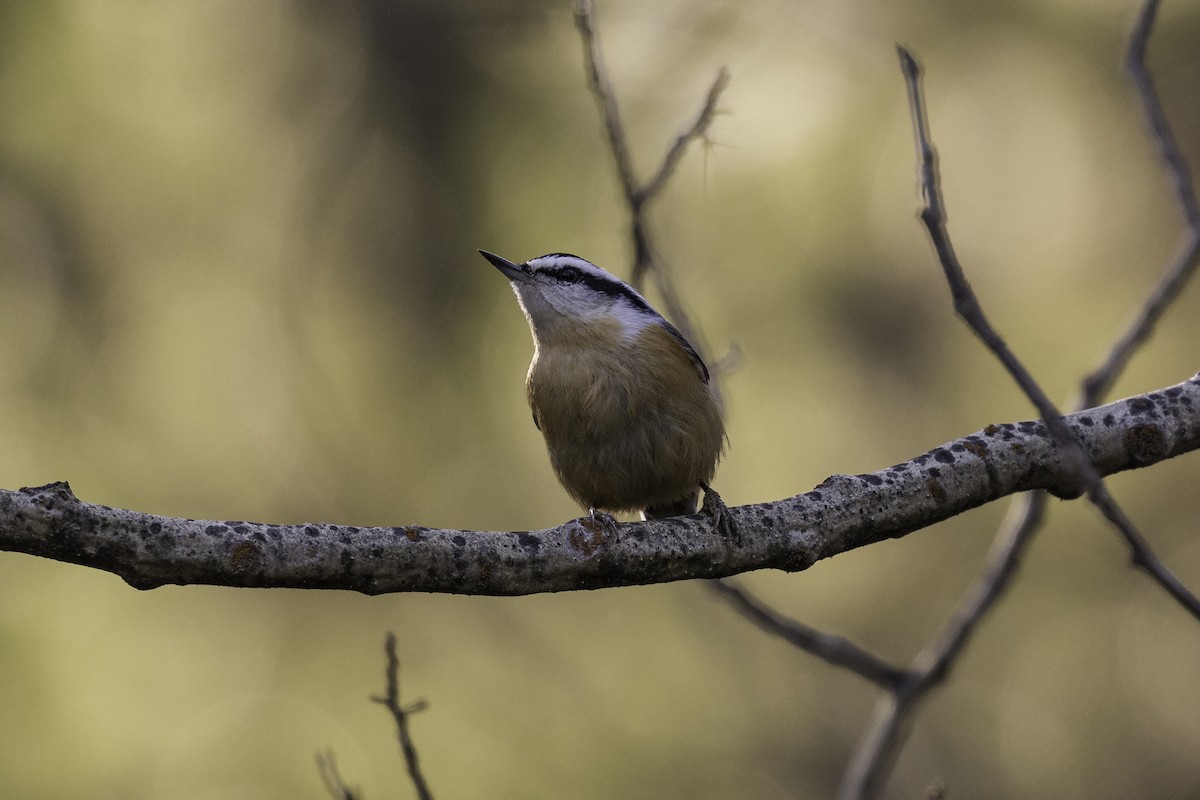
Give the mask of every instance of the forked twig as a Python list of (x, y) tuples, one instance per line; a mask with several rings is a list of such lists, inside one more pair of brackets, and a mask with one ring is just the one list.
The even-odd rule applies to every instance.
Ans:
[(1064, 461), (1077, 477), (1077, 485), (1110, 523), (1120, 531), (1131, 547), (1134, 564), (1143, 569), (1190, 613), (1200, 620), (1200, 600), (1184, 586), (1154, 554), (1141, 533), (1119, 506), (1103, 484), (1099, 474), (1074, 435), (1066, 425), (1060, 412), (988, 322), (954, 252), (946, 227), (946, 219), (937, 170), (937, 159), (928, 128), (918, 62), (901, 46), (899, 54), (908, 90), (920, 165), (922, 189), (926, 204), (920, 216), (929, 234), (953, 295), (956, 311), (1002, 363), (1037, 408), (1049, 430), (1059, 445)]
[(719, 70), (696, 117), (672, 142), (652, 178), (643, 184), (638, 180), (613, 87), (604, 69), (594, 24), (592, 0), (577, 0), (574, 11), (576, 26), (582, 39), (589, 86), (599, 106), (609, 147), (612, 153), (630, 216), (630, 236), (635, 250), (630, 283), (641, 290), (647, 275), (654, 276), (668, 317), (702, 356), (706, 355), (700, 339), (674, 289), (667, 268), (654, 247), (646, 215), (646, 205), (662, 193), (690, 144), (705, 137), (718, 108), (720, 97), (729, 82), (729, 73), (723, 68)]
[[(816, 630), (778, 614), (741, 588), (715, 580), (710, 585), (754, 624), (794, 645), (888, 689), (850, 765), (840, 794), (844, 798), (868, 798), (879, 788), (903, 737), (909, 714), (922, 697), (945, 678), (979, 624), (1008, 587), (1044, 514), (1046, 495), (1032, 492), (1018, 499), (996, 539), (984, 569), (937, 638), (920, 653), (907, 671), (896, 668), (847, 640)], [(955, 309), (1006, 368), (1037, 408), (1077, 481), (1077, 493), (1085, 493), (1132, 546), (1134, 562), (1148, 571), (1161, 586), (1194, 615), (1200, 616), (1200, 603), (1161, 563), (1107, 491), (1097, 471), (1065, 424), (1059, 411), (989, 323), (964, 274), (949, 238), (937, 170), (937, 156), (929, 134), (917, 60), (901, 47), (900, 56), (910, 100), (925, 206), (921, 215), (951, 289)], [(1128, 64), (1152, 130), (1172, 177), (1189, 228), (1182, 248), (1124, 335), (1115, 344), (1105, 362), (1085, 382), (1080, 408), (1097, 403), (1195, 270), (1200, 241), (1200, 220), (1190, 174), (1168, 126), (1143, 59), (1158, 1), (1147, 0), (1132, 36)], [(644, 217), (645, 204), (664, 188), (689, 142), (705, 135), (728, 77), (722, 69), (694, 123), (674, 141), (655, 176), (643, 186), (638, 183), (613, 92), (601, 64), (588, 0), (576, 4), (576, 22), (583, 39), (591, 89), (597, 100), (630, 213), (635, 256), (633, 273), (636, 286), (648, 272), (656, 277), (669, 311), (690, 338), (695, 337), (654, 251)]]
[[(849, 766), (840, 792), (841, 798), (867, 798), (876, 794), (903, 738), (907, 717), (918, 700), (945, 677), (970, 635), (1012, 579), (1024, 551), (1044, 513), (1045, 494), (1025, 494), (1015, 505), (993, 548), (987, 567), (959, 606), (944, 632), (916, 658), (911, 673), (915, 679), (882, 698)], [(1159, 0), (1147, 0), (1134, 27), (1127, 63), (1152, 131), (1176, 187), (1178, 198), (1188, 225), (1185, 243), (1125, 333), (1116, 341), (1104, 363), (1084, 381), (1078, 407), (1091, 407), (1100, 400), (1194, 272), (1200, 241), (1200, 222), (1190, 172), (1176, 145), (1144, 61), (1146, 48)], [(921, 214), (955, 295), (955, 307), (1006, 365), (1006, 351), (992, 346), (981, 311), (971, 319), (979, 305), (966, 284), (948, 238), (936, 170), (936, 156), (929, 138), (919, 80), (920, 66), (904, 48), (899, 51), (909, 93), (926, 207)], [(1144, 538), (1112, 499), (1102, 481), (1092, 479), (1088, 488), (1090, 499), (1131, 544), (1134, 563), (1147, 570), (1168, 593), (1195, 616), (1200, 617), (1200, 602), (1157, 558)], [(1022, 368), (1013, 375), (1024, 388), (1020, 373), (1028, 374)], [(1045, 417), (1047, 409), (1030, 393)], [(960, 305), (960, 296), (970, 294)]]
[(705, 138), (712, 121), (718, 110), (718, 104), (721, 96), (728, 85), (730, 76), (727, 69), (722, 66), (707, 92), (704, 103), (691, 125), (677, 135), (664, 155), (658, 170), (638, 191), (635, 199), (639, 204), (660, 194), (666, 186), (691, 142)]
[(1151, 136), (1158, 145), (1161, 158), (1174, 185), (1177, 202), (1183, 215), (1186, 226), (1178, 251), (1136, 316), (1102, 363), (1083, 382), (1081, 406), (1089, 407), (1098, 404), (1112, 387), (1133, 353), (1150, 335), (1164, 312), (1178, 296), (1194, 274), (1200, 261), (1200, 212), (1191, 171), (1179, 147), (1156, 90), (1154, 80), (1146, 62), (1148, 44), (1159, 5), (1158, 0), (1148, 0), (1141, 9), (1133, 29), (1125, 63), (1139, 99)]
[(420, 768), (418, 754), (410, 734), (408, 725), (410, 715), (423, 710), (428, 706), (425, 700), (419, 700), (406, 706), (401, 706), (399, 692), (399, 661), (396, 651), (396, 642), (395, 635), (389, 631), (385, 641), (386, 665), (386, 694), (382, 696), (372, 696), (371, 700), (384, 706), (389, 711), (395, 722), (400, 746), (410, 779), (420, 800), (430, 800), (432, 795)]

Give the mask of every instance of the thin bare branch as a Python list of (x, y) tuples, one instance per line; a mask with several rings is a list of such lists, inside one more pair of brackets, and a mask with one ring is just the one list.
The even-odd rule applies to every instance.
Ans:
[(925, 203), (920, 218), (929, 235), (951, 292), (955, 310), (1002, 364), (1034, 405), (1065, 453), (1075, 464), (1081, 479), (1080, 494), (1090, 483), (1095, 471), (1089, 468), (1087, 458), (1072, 434), (1062, 421), (1062, 414), (1016, 357), (989, 321), (972, 289), (954, 249), (946, 227), (947, 217), (941, 192), (937, 153), (931, 138), (921, 81), (921, 69), (917, 60), (903, 47), (897, 47), (907, 87), (916, 147), (921, 188)]
[[(916, 658), (908, 682), (901, 683), (881, 700), (847, 770), (840, 795), (845, 800), (874, 797), (888, 773), (905, 734), (910, 713), (919, 700), (945, 678), (972, 633), (1011, 582), (1026, 547), (1042, 521), (1046, 495), (1031, 492), (1018, 499), (994, 544), (986, 568), (960, 603), (943, 633)], [(1156, 140), (1177, 188), (1179, 200), (1189, 224), (1184, 246), (1142, 307), (1136, 319), (1114, 345), (1102, 366), (1084, 381), (1078, 408), (1093, 405), (1107, 392), (1138, 346), (1147, 339), (1154, 325), (1179, 294), (1194, 271), (1200, 239), (1191, 175), (1177, 148), (1145, 66), (1146, 45), (1157, 7), (1157, 0), (1147, 0), (1133, 32), (1128, 63)], [(945, 233), (945, 216), (936, 174), (936, 154), (930, 141), (920, 84), (920, 67), (914, 58), (900, 47), (900, 57), (908, 88), (926, 207), (922, 215), (955, 296), (955, 306), (965, 318), (978, 309)], [(1148, 571), (1169, 594), (1195, 616), (1200, 609), (1196, 599), (1157, 558), (1142, 535), (1124, 515), (1100, 480), (1092, 480), (1088, 490), (1093, 502), (1130, 543), (1135, 563)], [(987, 343), (989, 338), (977, 323), (990, 330), (980, 311), (977, 319), (967, 319)], [(970, 295), (960, 308), (960, 292)]]
[(918, 701), (945, 679), (971, 636), (1010, 584), (1029, 543), (1042, 521), (1046, 500), (1045, 493), (1033, 492), (1021, 495), (1013, 504), (1002, 528), (993, 544), (984, 569), (956, 609), (941, 634), (919, 654), (905, 675), (907, 680), (896, 684), (893, 690), (878, 701), (873, 716), (848, 766), (839, 795), (842, 800), (858, 800), (875, 796), (894, 761), (908, 728), (907, 720)]
[(575, 19), (583, 44), (589, 87), (599, 107), (607, 140), (615, 162), (624, 197), (630, 214), (630, 236), (634, 252), (630, 283), (642, 290), (647, 275), (653, 275), (667, 316), (697, 350), (705, 361), (709, 360), (698, 331), (692, 324), (672, 284), (669, 273), (654, 245), (645, 211), (647, 203), (660, 194), (671, 178), (688, 145), (693, 141), (704, 138), (718, 107), (719, 99), (729, 80), (728, 71), (721, 69), (708, 91), (703, 105), (693, 121), (669, 146), (659, 167), (650, 180), (642, 185), (637, 178), (628, 141), (621, 119), (614, 89), (604, 70), (595, 30), (592, 3), (588, 0), (576, 0)]
[(937, 155), (930, 136), (921, 83), (921, 72), (918, 61), (901, 46), (898, 50), (908, 90), (925, 204), (920, 217), (928, 232), (951, 290), (956, 311), (1001, 362), (1038, 410), (1062, 452), (1062, 457), (1077, 478), (1077, 486), (1129, 542), (1134, 551), (1134, 563), (1143, 569), (1194, 616), (1200, 619), (1200, 599), (1186, 589), (1146, 546), (1144, 537), (1101, 483), (1101, 475), (1076, 437), (1065, 423), (1059, 411), (990, 324), (967, 280), (953, 248), (946, 226), (946, 218), (937, 169)]
[(1191, 171), (1178, 145), (1159, 98), (1152, 74), (1146, 63), (1149, 40), (1157, 15), (1160, 0), (1147, 0), (1140, 11), (1132, 33), (1126, 59), (1126, 68), (1134, 84), (1153, 138), (1159, 147), (1161, 156), (1175, 185), (1176, 196), (1189, 229), (1200, 229), (1200, 206), (1197, 202)]
[(711, 581), (707, 584), (713, 591), (724, 596), (736, 610), (763, 630), (780, 638), (792, 645), (812, 654), (835, 666), (843, 667), (879, 685), (890, 689), (899, 685), (905, 679), (905, 673), (843, 637), (822, 632), (777, 613), (745, 590), (729, 581)]
[(1153, 78), (1146, 61), (1149, 40), (1159, 5), (1158, 0), (1148, 0), (1141, 9), (1132, 33), (1126, 59), (1126, 67), (1138, 95), (1149, 130), (1159, 149), (1160, 155), (1175, 188), (1175, 192), (1186, 226), (1179, 248), (1158, 283), (1125, 332), (1111, 350), (1103, 363), (1084, 380), (1080, 406), (1095, 405), (1109, 392), (1135, 350), (1148, 339), (1165, 310), (1172, 304), (1195, 273), (1200, 259), (1200, 212), (1190, 168), (1179, 147), (1158, 95)]
[(593, 6), (591, 0), (577, 0), (574, 9), (574, 20), (584, 46), (584, 58), (588, 71), (589, 86), (600, 107), (605, 130), (625, 197), (635, 197), (639, 192), (630, 150), (627, 144), (614, 92), (603, 68), (593, 18)]
[(665, 154), (657, 173), (638, 191), (637, 201), (640, 205), (656, 197), (667, 185), (690, 143), (705, 137), (718, 108), (720, 97), (728, 85), (730, 77), (727, 69), (722, 67), (708, 90), (703, 106), (690, 126), (677, 136)]
[(359, 795), (347, 785), (341, 776), (337, 766), (335, 753), (331, 748), (324, 753), (318, 753), (316, 759), (318, 770), (324, 786), (331, 797), (335, 800), (358, 800)]
[(885, 778), (890, 772), (910, 724), (910, 711), (915, 701), (922, 695), (903, 691), (891, 691), (883, 694), (877, 701), (870, 720), (851, 758), (838, 793), (838, 800), (862, 800), (873, 797), (877, 794)]
[(949, 665), (962, 651), (976, 624), (997, 601), (1015, 573), (1026, 546), (1043, 520), (1046, 503), (1046, 494), (1038, 492), (1022, 494), (1013, 502), (1001, 530), (994, 541), (984, 569), (937, 639), (920, 653), (914, 662), (914, 668), (927, 683), (939, 682), (945, 675)]
[(1149, 573), (1165, 591), (1196, 618), (1200, 621), (1200, 599), (1180, 581), (1168, 567), (1158, 558), (1150, 544), (1140, 532), (1125, 516), (1123, 511), (1107, 496), (1107, 490), (1102, 481), (1092, 491), (1096, 496), (1092, 497), (1093, 502), (1111, 523), (1122, 532), (1131, 550), (1131, 563)]
[(386, 694), (382, 696), (373, 696), (371, 700), (384, 706), (388, 710), (396, 724), (399, 743), (410, 779), (420, 800), (430, 800), (432, 795), (420, 768), (419, 757), (409, 731), (409, 718), (411, 714), (424, 710), (428, 705), (423, 699), (407, 706), (401, 705), (399, 687), (399, 661), (396, 651), (396, 642), (395, 635), (389, 631), (385, 641), (386, 667)]
[(1179, 296), (1196, 271), (1200, 258), (1200, 228), (1189, 228), (1185, 232), (1178, 251), (1167, 268), (1163, 276), (1124, 333), (1110, 350), (1102, 364), (1084, 380), (1080, 400), (1076, 405), (1083, 407), (1094, 405), (1109, 393), (1137, 348), (1147, 341), (1164, 312)]
[(1168, 567), (1156, 556), (1145, 537), (1117, 503), (1101, 480), (1097, 480), (1088, 489), (1088, 499), (1118, 531), (1131, 548), (1131, 563), (1145, 572), (1189, 613), (1200, 621), (1200, 597), (1188, 589)]

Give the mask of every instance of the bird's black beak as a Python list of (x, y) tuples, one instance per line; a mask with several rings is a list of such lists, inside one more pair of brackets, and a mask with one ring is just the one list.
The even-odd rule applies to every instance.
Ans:
[(526, 265), (515, 263), (489, 252), (483, 250), (479, 250), (480, 254), (499, 270), (511, 281), (523, 283), (528, 283), (531, 278), (530, 274)]

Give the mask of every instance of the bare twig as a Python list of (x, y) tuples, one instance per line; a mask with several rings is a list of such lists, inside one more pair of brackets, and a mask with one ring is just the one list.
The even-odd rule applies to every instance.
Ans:
[(1085, 406), (1095, 405), (1108, 393), (1134, 351), (1149, 337), (1162, 314), (1178, 296), (1194, 274), (1200, 259), (1200, 211), (1190, 169), (1178, 146), (1156, 90), (1152, 74), (1146, 64), (1148, 43), (1159, 5), (1158, 0), (1148, 0), (1141, 9), (1132, 33), (1126, 59), (1126, 67), (1137, 92), (1151, 135), (1158, 145), (1161, 158), (1175, 187), (1176, 197), (1187, 226), (1177, 252), (1158, 283), (1132, 322), (1100, 366), (1085, 379), (1080, 404)]
[(847, 768), (839, 794), (840, 800), (857, 800), (874, 796), (881, 787), (907, 732), (907, 720), (917, 703), (930, 691), (944, 680), (972, 634), (1009, 585), (1034, 534), (1040, 525), (1046, 502), (1045, 493), (1033, 492), (1021, 495), (1014, 503), (1003, 527), (993, 544), (985, 567), (955, 611), (942, 633), (918, 655), (902, 682), (878, 701), (872, 718)]
[(608, 143), (613, 156), (630, 216), (630, 235), (635, 253), (630, 282), (640, 290), (647, 275), (654, 276), (667, 316), (704, 358), (704, 345), (672, 286), (668, 271), (653, 244), (646, 213), (647, 204), (660, 194), (669, 181), (689, 144), (704, 137), (718, 109), (719, 98), (729, 82), (728, 72), (722, 67), (709, 89), (703, 105), (692, 123), (674, 139), (652, 179), (643, 184), (637, 178), (628, 141), (621, 121), (615, 93), (603, 67), (594, 24), (591, 0), (576, 0), (575, 21), (583, 43), (589, 86), (599, 106)]
[(420, 700), (406, 706), (401, 706), (399, 688), (399, 661), (396, 651), (396, 642), (395, 635), (389, 631), (385, 641), (386, 665), (386, 696), (372, 696), (371, 700), (386, 707), (395, 721), (400, 746), (410, 779), (420, 800), (429, 800), (432, 796), (420, 768), (418, 754), (410, 734), (408, 726), (410, 715), (423, 710), (427, 707), (426, 701)]
[(711, 581), (707, 584), (713, 591), (724, 596), (736, 610), (763, 630), (780, 638), (792, 645), (821, 658), (832, 665), (843, 667), (877, 684), (889, 689), (898, 686), (905, 678), (904, 672), (842, 637), (822, 632), (775, 612), (748, 592), (729, 581)]
[(1157, 556), (1147, 540), (1109, 496), (1106, 488), (1102, 482), (1091, 490), (1091, 498), (1104, 515), (1123, 535), (1131, 549), (1131, 563), (1149, 573), (1164, 590), (1198, 620), (1200, 620), (1200, 599), (1179, 580), (1174, 574)]
[(708, 90), (704, 103), (692, 124), (679, 134), (668, 149), (656, 174), (640, 188), (637, 194), (638, 202), (644, 202), (660, 194), (669, 181), (688, 146), (692, 141), (704, 139), (718, 108), (720, 97), (728, 85), (730, 76), (727, 69), (722, 67)]
[(1175, 185), (1177, 198), (1188, 226), (1193, 229), (1200, 228), (1200, 206), (1197, 201), (1190, 169), (1178, 146), (1155, 87), (1153, 76), (1145, 64), (1149, 40), (1159, 7), (1159, 0), (1147, 0), (1140, 11), (1131, 36), (1126, 58), (1126, 68), (1134, 84), (1152, 135), (1159, 148), (1161, 157)]
[(1062, 421), (1061, 413), (1012, 352), (987, 318), (967, 278), (955, 252), (946, 227), (946, 215), (940, 185), (937, 154), (930, 135), (921, 82), (921, 68), (916, 59), (903, 47), (897, 47), (908, 91), (910, 111), (913, 124), (921, 188), (925, 203), (920, 218), (929, 235), (951, 291), (955, 310), (1003, 365), (1037, 409), (1055, 439), (1059, 442), (1081, 479), (1080, 492), (1093, 480), (1094, 472), (1074, 436)]
[(1016, 571), (1021, 556), (1032, 535), (1041, 524), (1046, 504), (1046, 494), (1038, 492), (1021, 494), (1011, 506), (1006, 520), (993, 544), (984, 569), (937, 639), (914, 660), (914, 670), (932, 683), (941, 680), (950, 664), (962, 651), (975, 625), (996, 602)]
[[(883, 697), (849, 767), (841, 791), (841, 798), (867, 798), (877, 793), (903, 737), (909, 712), (923, 696), (945, 677), (972, 632), (1011, 581), (1023, 553), (1043, 515), (1045, 496), (1039, 492), (1023, 495), (1010, 512), (1009, 521), (995, 541), (987, 567), (961, 603), (944, 632), (918, 656), (910, 673), (912, 680)], [(1078, 407), (1093, 406), (1112, 385), (1134, 351), (1148, 337), (1159, 317), (1178, 295), (1195, 269), (1200, 232), (1191, 178), (1166, 121), (1144, 61), (1146, 45), (1158, 2), (1147, 0), (1133, 33), (1128, 63), (1156, 140), (1174, 180), (1189, 227), (1183, 247), (1126, 332), (1117, 340), (1102, 366), (1085, 380)], [(901, 60), (908, 86), (927, 205), (922, 215), (955, 294), (956, 306), (965, 319), (978, 305), (972, 296), (960, 309), (958, 297), (966, 283), (946, 235), (936, 172), (936, 157), (928, 137), (917, 62), (901, 48)], [(1161, 564), (1145, 540), (1110, 497), (1102, 481), (1092, 480), (1088, 493), (1107, 519), (1124, 534), (1133, 551), (1135, 563), (1147, 570), (1168, 593), (1195, 616), (1199, 613), (1196, 598)], [(976, 321), (968, 320), (987, 342)]]
[(591, 0), (578, 0), (575, 6), (574, 18), (585, 49), (585, 63), (588, 69), (588, 83), (600, 107), (610, 149), (613, 154), (617, 171), (626, 198), (640, 196), (632, 160), (632, 156), (625, 138), (615, 97), (603, 67), (593, 20), (593, 9)]
[(358, 800), (358, 795), (343, 780), (337, 767), (335, 752), (329, 748), (325, 753), (318, 753), (316, 757), (317, 765), (323, 784), (330, 796), (336, 800)]
[(937, 170), (937, 158), (928, 129), (918, 61), (901, 46), (898, 50), (908, 89), (925, 203), (921, 218), (929, 234), (951, 290), (956, 311), (997, 357), (1036, 407), (1060, 448), (1069, 468), (1077, 477), (1077, 486), (1086, 492), (1089, 499), (1129, 542), (1133, 552), (1133, 563), (1144, 570), (1195, 617), (1200, 620), (1200, 599), (1185, 588), (1148, 547), (1144, 537), (1102, 484), (1101, 476), (1077, 438), (1065, 423), (1059, 411), (989, 323), (955, 255), (946, 227), (946, 219)]
[(1118, 377), (1137, 348), (1147, 340), (1164, 312), (1178, 297), (1195, 272), (1200, 259), (1200, 227), (1190, 227), (1184, 234), (1178, 251), (1167, 268), (1162, 279), (1154, 288), (1134, 319), (1100, 366), (1084, 380), (1078, 407), (1093, 406), (1110, 392)]

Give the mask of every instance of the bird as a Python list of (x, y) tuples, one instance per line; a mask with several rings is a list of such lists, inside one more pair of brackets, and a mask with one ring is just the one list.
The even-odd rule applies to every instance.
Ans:
[(534, 422), (543, 435), (554, 474), (570, 496), (608, 529), (616, 530), (611, 513), (640, 512), (644, 520), (696, 513), (700, 489), (705, 493), (704, 509), (714, 517), (715, 527), (730, 537), (737, 535), (724, 503), (710, 486), (727, 440), (721, 404), (704, 361), (678, 329), (653, 308), (636, 289), (595, 264), (570, 253), (550, 253), (519, 264), (484, 250), (478, 252), (509, 280), (532, 333), (534, 353), (526, 378), (526, 391)]

